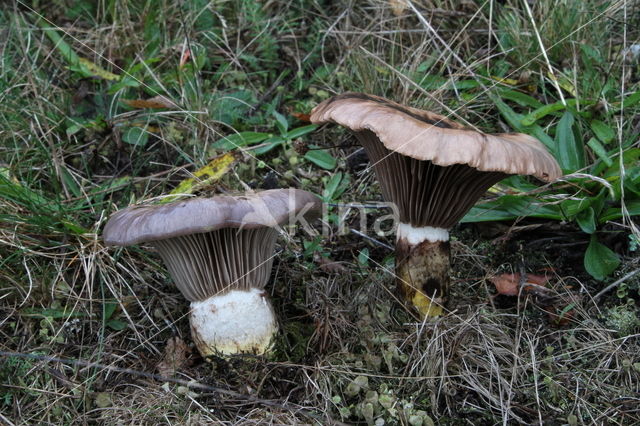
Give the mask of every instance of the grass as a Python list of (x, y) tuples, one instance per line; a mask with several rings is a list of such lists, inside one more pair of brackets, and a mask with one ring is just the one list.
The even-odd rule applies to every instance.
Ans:
[[(638, 227), (640, 188), (638, 157), (640, 66), (624, 49), (639, 42), (639, 2), (539, 0), (528, 11), (519, 0), (460, 2), (440, 0), (403, 7), (403, 2), (375, 1), (344, 5), (311, 0), (218, 2), (58, 1), (53, 3), (16, 1), (0, 10), (0, 415), (4, 424), (142, 423), (292, 423), (431, 424), (493, 423), (631, 424), (640, 422), (638, 403), (640, 376)], [(331, 234), (316, 239), (299, 234), (280, 244), (269, 287), (282, 329), (274, 356), (268, 359), (234, 358), (206, 364), (190, 347), (172, 377), (160, 377), (157, 367), (174, 336), (190, 345), (186, 301), (178, 294), (158, 256), (144, 247), (107, 250), (99, 236), (109, 214), (136, 201), (164, 196), (228, 148), (228, 137), (255, 150), (242, 150), (232, 171), (198, 189), (198, 195), (291, 186), (309, 190), (336, 204), (380, 202), (379, 187), (353, 138), (337, 127), (309, 131), (299, 117), (331, 94), (360, 90), (437, 112), (487, 132), (519, 131), (532, 134), (548, 145), (569, 177), (543, 189), (528, 179), (512, 178), (495, 187), (473, 217), (453, 230), (454, 313), (420, 324), (395, 300), (392, 250), (356, 234), (359, 212), (348, 212), (346, 232), (337, 232), (338, 206), (330, 207)], [(532, 274), (545, 269), (550, 278), (548, 291), (516, 298), (494, 294), (490, 277), (523, 270)], [(163, 95), (178, 106), (164, 109), (135, 108), (125, 101), (143, 100)], [(370, 220), (387, 213), (371, 207), (365, 211)], [(393, 238), (370, 236), (393, 247)]]

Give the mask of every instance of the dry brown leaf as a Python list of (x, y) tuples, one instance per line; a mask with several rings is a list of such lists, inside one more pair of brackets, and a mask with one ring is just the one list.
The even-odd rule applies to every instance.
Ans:
[(310, 114), (305, 113), (291, 112), (290, 115), (296, 118), (300, 121), (309, 123), (310, 121)]
[(171, 338), (167, 341), (163, 358), (156, 366), (156, 368), (161, 376), (172, 377), (176, 372), (187, 364), (190, 349), (182, 339), (176, 336)]
[[(518, 273), (514, 274), (503, 274), (490, 278), (490, 280), (495, 286), (498, 294), (512, 296), (517, 296), (521, 290), (519, 289), (521, 278), (521, 274)], [(527, 274), (522, 290), (525, 292), (530, 292), (544, 287), (548, 281), (547, 277), (543, 275)]]
[(320, 256), (316, 256), (316, 262), (320, 265), (320, 269), (324, 272), (332, 274), (337, 274), (344, 273), (348, 271), (348, 269), (340, 263), (324, 257)]
[(189, 60), (191, 56), (191, 52), (190, 49), (186, 49), (181, 56), (180, 62), (179, 64), (179, 68), (181, 68), (185, 66)]
[(389, 4), (391, 8), (392, 12), (395, 16), (401, 16), (404, 12), (407, 9), (408, 5), (406, 0), (389, 0)]
[(165, 96), (160, 95), (145, 100), (139, 99), (134, 100), (126, 99), (122, 99), (122, 102), (131, 107), (140, 109), (147, 108), (161, 109), (166, 108), (179, 108), (176, 104)]

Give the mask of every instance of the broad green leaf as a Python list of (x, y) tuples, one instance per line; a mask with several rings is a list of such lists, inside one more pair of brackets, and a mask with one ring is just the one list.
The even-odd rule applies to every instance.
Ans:
[(601, 161), (602, 161), (609, 167), (613, 165), (613, 161), (611, 159), (607, 154), (606, 150), (600, 142), (595, 138), (590, 138), (587, 144)]
[(334, 174), (327, 183), (323, 192), (323, 198), (326, 203), (332, 200), (335, 193), (342, 179), (342, 172), (337, 172), (339, 173)]
[(72, 317), (85, 317), (88, 315), (79, 311), (72, 310), (68, 310), (65, 308), (26, 308), (19, 313), (22, 315), (32, 317), (46, 317), (56, 319), (64, 319)]
[(279, 130), (280, 134), (284, 136), (287, 133), (289, 124), (285, 116), (274, 110), (272, 113), (276, 119), (276, 126)]
[(536, 108), (542, 107), (544, 105), (536, 99), (531, 96), (521, 92), (514, 90), (502, 88), (498, 88), (498, 93), (503, 99), (507, 99), (511, 101), (515, 102), (522, 106)]
[(122, 141), (132, 145), (137, 146), (144, 147), (148, 141), (148, 132), (144, 129), (140, 127), (135, 126), (124, 129), (122, 135)]
[(309, 151), (304, 155), (304, 158), (322, 168), (328, 170), (334, 169), (337, 163), (335, 158), (325, 149), (314, 149), (314, 146), (311, 146)]
[(498, 206), (485, 204), (480, 204), (480, 205), (473, 207), (463, 218), (460, 222), (463, 223), (469, 223), (486, 222), (508, 220), (516, 219), (518, 216), (503, 210)]
[(610, 142), (615, 138), (615, 134), (614, 130), (603, 122), (599, 120), (594, 120), (590, 122), (590, 126), (596, 137), (602, 142), (606, 144)]
[(552, 205), (547, 205), (537, 202), (535, 202), (533, 198), (508, 195), (496, 200), (474, 206), (464, 217), (460, 222), (464, 223), (485, 222), (490, 221), (511, 220), (520, 217), (531, 217), (561, 220), (564, 218), (558, 206)]
[(315, 130), (319, 127), (315, 123), (310, 125), (303, 126), (293, 129), (287, 133), (285, 137), (288, 139), (294, 139), (298, 138)]
[(598, 242), (596, 234), (592, 234), (590, 242), (585, 254), (584, 263), (585, 268), (589, 274), (598, 280), (602, 280), (612, 273), (620, 264), (620, 259), (614, 252), (604, 245)]
[(622, 101), (622, 105), (625, 109), (633, 106), (639, 103), (640, 103), (640, 91), (636, 91), (636, 92), (628, 96)]
[(596, 226), (595, 214), (593, 208), (589, 207), (579, 213), (576, 217), (576, 221), (582, 230), (584, 232), (588, 234), (592, 234), (596, 231)]
[(560, 120), (557, 125), (555, 142), (556, 141), (558, 157), (557, 159), (562, 169), (572, 171), (580, 170), (584, 165), (584, 154), (582, 142), (576, 140), (573, 131), (574, 118), (571, 112), (566, 111)]
[(218, 140), (212, 144), (213, 148), (226, 151), (263, 141), (272, 136), (271, 134), (260, 132), (245, 131), (247, 132), (234, 133)]
[[(604, 223), (611, 220), (615, 220), (621, 218), (623, 215), (621, 207), (612, 207), (605, 210), (598, 218), (600, 223)], [(630, 216), (640, 216), (640, 200), (631, 200), (633, 201), (626, 202), (625, 206)]]
[(67, 187), (75, 197), (80, 197), (84, 194), (69, 171), (65, 166), (60, 167), (61, 177)]
[(501, 114), (511, 127), (520, 132), (532, 135), (544, 144), (551, 152), (555, 157), (556, 148), (556, 144), (545, 132), (540, 126), (536, 125), (527, 127), (522, 125), (521, 122), (523, 116), (515, 112), (509, 106), (496, 96), (492, 96), (492, 100), (496, 105)]
[(366, 267), (368, 265), (369, 257), (369, 249), (365, 247), (360, 252), (358, 256), (358, 261), (359, 265)]
[(255, 155), (261, 155), (270, 151), (279, 146), (283, 145), (286, 141), (286, 139), (280, 136), (275, 136), (265, 140), (255, 148), (250, 148)]
[(121, 320), (115, 319), (111, 319), (107, 321), (105, 325), (110, 328), (116, 331), (120, 331), (126, 328), (127, 327), (127, 323)]
[(580, 199), (571, 199), (563, 201), (560, 205), (562, 212), (566, 219), (570, 220), (574, 219), (576, 215), (587, 209), (591, 206), (591, 198), (587, 197)]
[(103, 319), (106, 320), (110, 319), (117, 308), (119, 303), (115, 302), (106, 302), (104, 303), (103, 304)]
[[(533, 111), (527, 115), (521, 120), (521, 124), (525, 126), (529, 126), (533, 124), (537, 121), (546, 116), (553, 113), (564, 110), (568, 107), (575, 107), (578, 103), (577, 99), (566, 99), (566, 105), (559, 101), (555, 103), (545, 105)], [(580, 100), (580, 105), (584, 106), (589, 105), (595, 104), (595, 101), (589, 100)]]
[(533, 198), (520, 196), (506, 195), (497, 200), (503, 207), (507, 211), (520, 217), (533, 217), (555, 219), (561, 219), (562, 217), (557, 206), (551, 204), (547, 205), (536, 202)]

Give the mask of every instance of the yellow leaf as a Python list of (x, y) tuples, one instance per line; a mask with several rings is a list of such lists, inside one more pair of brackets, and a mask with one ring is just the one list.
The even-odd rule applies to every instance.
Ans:
[(85, 58), (79, 58), (78, 62), (94, 75), (103, 79), (111, 81), (120, 81), (121, 76), (110, 72), (102, 68), (96, 64)]
[(236, 159), (235, 155), (232, 153), (226, 153), (213, 159), (206, 165), (193, 173), (194, 177), (183, 180), (170, 194), (177, 196), (175, 197), (167, 197), (162, 200), (163, 203), (174, 200), (180, 194), (190, 194), (218, 180), (228, 172)]
[(577, 97), (576, 89), (572, 81), (563, 75), (561, 75), (557, 78), (551, 73), (547, 71), (547, 77), (553, 81), (557, 81), (558, 85), (564, 90), (570, 94), (574, 97)]
[(508, 78), (504, 78), (496, 76), (492, 76), (492, 80), (493, 79), (504, 84), (512, 86), (516, 86), (519, 84), (518, 80)]
[[(522, 86), (522, 82), (518, 80), (509, 78), (504, 78), (496, 76), (492, 76), (491, 78), (496, 81), (500, 82), (506, 85), (519, 87), (517, 86)], [(531, 93), (535, 92), (536, 88), (536, 86), (532, 84), (523, 87), (524, 90)]]

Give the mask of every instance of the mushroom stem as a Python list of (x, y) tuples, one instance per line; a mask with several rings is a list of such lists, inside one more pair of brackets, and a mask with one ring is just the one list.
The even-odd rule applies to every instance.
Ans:
[(240, 353), (250, 353), (261, 355), (268, 351), (272, 345), (274, 335), (278, 331), (273, 309), (266, 293), (262, 289), (252, 288), (248, 290), (231, 290), (220, 296), (213, 296), (202, 301), (195, 301), (191, 303), (190, 323), (192, 338), (202, 356), (217, 355), (226, 355)]
[(432, 317), (441, 315), (448, 296), (450, 261), (450, 247), (448, 230), (443, 228), (425, 227), (415, 227), (402, 223), (398, 226), (396, 248), (396, 267), (397, 285), (406, 302), (410, 304), (422, 315), (426, 317)]

